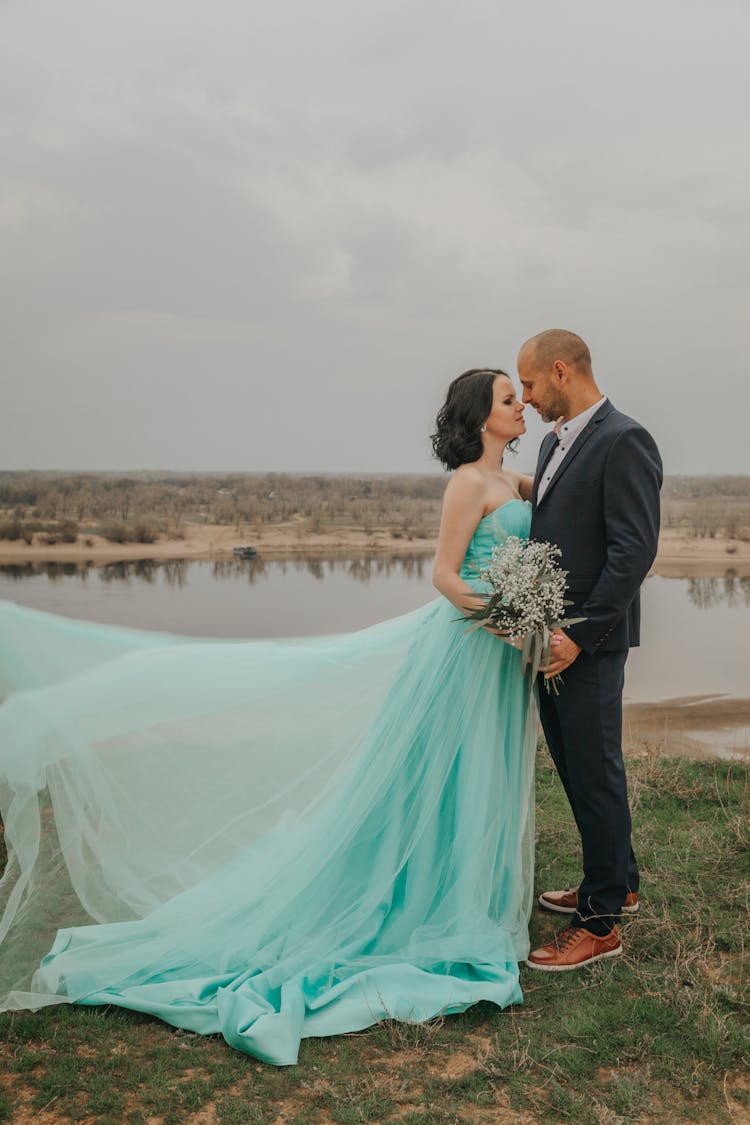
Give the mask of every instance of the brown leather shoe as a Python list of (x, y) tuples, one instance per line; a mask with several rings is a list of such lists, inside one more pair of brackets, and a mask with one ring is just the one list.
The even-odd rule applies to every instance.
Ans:
[(525, 964), (530, 968), (545, 971), (565, 971), (577, 969), (601, 959), (622, 955), (623, 949), (617, 926), (608, 934), (602, 937), (594, 934), (582, 927), (570, 926), (562, 931), (549, 943), (531, 952)]
[[(568, 888), (563, 891), (545, 891), (538, 898), (539, 905), (548, 910), (565, 914), (573, 914), (577, 911), (578, 888)], [(634, 892), (628, 892), (622, 910), (625, 914), (636, 914), (639, 910), (638, 894)]]

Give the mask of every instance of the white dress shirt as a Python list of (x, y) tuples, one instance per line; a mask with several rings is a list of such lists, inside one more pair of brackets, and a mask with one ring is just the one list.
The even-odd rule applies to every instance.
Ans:
[(537, 490), (537, 504), (543, 496), (548, 486), (573, 444), (591, 419), (607, 400), (606, 394), (592, 406), (580, 414), (562, 424), (557, 431), (558, 443), (545, 469)]

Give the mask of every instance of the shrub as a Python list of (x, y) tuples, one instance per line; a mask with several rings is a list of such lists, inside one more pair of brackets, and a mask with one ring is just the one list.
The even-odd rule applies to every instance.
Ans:
[(33, 526), (26, 525), (17, 519), (13, 519), (4, 523), (0, 523), (0, 540), (7, 540), (16, 541), (21, 539), (28, 545), (32, 544), (34, 530)]
[(102, 529), (102, 535), (106, 540), (117, 543), (124, 543), (128, 541), (128, 529), (122, 524), (115, 524)]
[(157, 532), (145, 525), (138, 525), (133, 528), (131, 535), (132, 541), (139, 543), (148, 544), (154, 543), (158, 537)]
[(60, 539), (63, 543), (76, 543), (78, 536), (78, 525), (76, 521), (68, 520), (61, 524), (58, 532)]
[(77, 542), (78, 536), (78, 525), (76, 521), (63, 521), (60, 525), (42, 536), (42, 542), (47, 545), (54, 545), (59, 542), (66, 543), (73, 543)]
[(147, 544), (155, 542), (158, 537), (156, 531), (144, 524), (130, 526), (120, 523), (116, 523), (102, 530), (103, 537), (111, 542), (122, 543), (133, 542)]

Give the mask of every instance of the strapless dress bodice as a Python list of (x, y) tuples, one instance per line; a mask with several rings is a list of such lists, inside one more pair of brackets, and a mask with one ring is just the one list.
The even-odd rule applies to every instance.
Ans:
[(469, 544), (461, 570), (461, 575), (464, 579), (477, 578), (478, 568), (485, 565), (490, 561), (493, 549), (503, 543), (510, 536), (517, 536), (522, 539), (528, 539), (531, 521), (531, 503), (518, 499), (511, 499), (484, 517), (479, 523)]

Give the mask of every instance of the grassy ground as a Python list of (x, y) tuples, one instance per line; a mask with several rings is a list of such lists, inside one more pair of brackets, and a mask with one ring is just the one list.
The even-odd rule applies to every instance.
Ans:
[[(750, 902), (750, 774), (740, 765), (706, 765), (645, 757), (630, 763), (631, 795), (644, 882), (642, 914), (625, 925), (626, 956), (574, 974), (523, 974), (525, 1005), (502, 1012), (488, 1003), (426, 1025), (385, 1023), (355, 1035), (304, 1041), (298, 1066), (278, 1069), (234, 1052), (221, 1039), (182, 1034), (153, 1020), (114, 1009), (51, 1008), (39, 1013), (0, 1016), (0, 1119), (16, 1122), (236, 1123), (314, 1125), (398, 1121), (411, 1125), (487, 1122), (568, 1122), (603, 1125), (647, 1121), (750, 1122), (750, 979), (748, 913)], [(577, 843), (560, 785), (543, 752), (539, 757), (537, 886), (562, 886), (577, 877)], [(557, 926), (554, 918), (535, 910), (531, 940), (545, 940)]]

